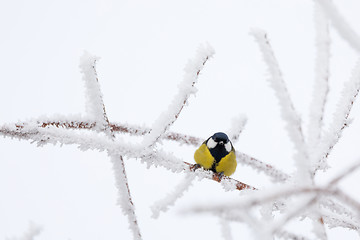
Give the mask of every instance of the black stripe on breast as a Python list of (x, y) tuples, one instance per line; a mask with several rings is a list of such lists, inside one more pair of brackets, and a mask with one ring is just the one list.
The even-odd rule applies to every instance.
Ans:
[(224, 145), (221, 145), (219, 144), (214, 148), (209, 149), (211, 154), (215, 159), (216, 163), (217, 163), (224, 157), (229, 153), (226, 150)]

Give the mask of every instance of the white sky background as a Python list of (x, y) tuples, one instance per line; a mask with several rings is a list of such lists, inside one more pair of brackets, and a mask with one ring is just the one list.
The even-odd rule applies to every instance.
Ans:
[[(315, 49), (314, 45), (313, 2), (301, 0), (252, 0), (216, 1), (212, 0), (152, 1), (39, 1), (15, 1), (0, 1), (0, 46), (1, 92), (0, 96), (1, 124), (45, 115), (85, 113), (84, 87), (78, 66), (80, 57), (84, 50), (101, 57), (97, 69), (107, 111), (110, 121), (150, 125), (168, 105), (176, 93), (187, 60), (193, 57), (199, 44), (208, 42), (215, 48), (216, 54), (206, 65), (196, 86), (198, 91), (170, 130), (204, 138), (229, 128), (232, 119), (242, 113), (248, 115), (248, 123), (235, 148), (290, 173), (294, 170), (293, 147), (284, 129), (277, 100), (267, 81), (266, 68), (254, 39), (248, 33), (251, 28), (261, 28), (267, 31), (293, 100), (306, 126), (314, 72)], [(39, 148), (27, 142), (0, 138), (0, 238), (19, 236), (26, 231), (30, 220), (45, 228), (36, 240), (131, 239), (127, 221), (116, 204), (117, 193), (109, 159), (105, 153), (79, 151), (75, 146), (47, 146)], [(218, 183), (205, 180), (197, 182), (175, 206), (157, 220), (151, 219), (150, 206), (167, 193), (183, 179), (183, 174), (174, 174), (163, 169), (148, 169), (137, 160), (126, 159), (126, 168), (140, 226), (144, 239), (219, 239), (221, 235), (218, 219), (210, 215), (181, 214), (190, 206), (218, 202), (230, 202), (240, 198), (238, 192), (225, 192)], [(353, 50), (331, 29), (332, 45), (330, 92), (325, 121), (329, 124), (344, 81), (348, 80), (357, 59)], [(328, 159), (332, 169), (318, 178), (321, 183), (360, 157), (358, 146), (360, 139), (360, 119), (356, 119)], [(260, 188), (270, 186), (268, 178), (240, 164), (233, 178)], [(335, 3), (354, 29), (360, 34), (358, 9), (360, 5), (356, 0), (336, 0)], [(165, 148), (192, 163), (194, 148), (165, 142)], [(360, 178), (358, 172), (341, 183), (347, 193), (358, 199), (360, 191), (356, 184)], [(358, 239), (356, 232), (344, 230), (329, 230), (329, 239)], [(247, 239), (252, 236), (247, 226), (237, 223), (232, 223), (233, 235)], [(297, 232), (309, 231), (307, 223), (296, 226)], [(360, 105), (356, 102), (352, 116), (357, 117), (360, 112)]]

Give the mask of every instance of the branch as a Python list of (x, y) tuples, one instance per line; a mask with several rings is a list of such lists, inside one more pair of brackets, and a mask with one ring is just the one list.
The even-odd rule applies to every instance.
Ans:
[(284, 182), (290, 179), (290, 175), (287, 174), (277, 169), (271, 165), (267, 164), (263, 162), (244, 153), (243, 153), (236, 151), (236, 156), (237, 162), (245, 165), (249, 166), (258, 171), (260, 171), (272, 178), (272, 181), (277, 182)]
[(31, 140), (39, 146), (51, 143), (52, 144), (56, 144), (77, 145), (80, 150), (84, 151), (88, 150), (109, 151), (109, 152), (130, 158), (136, 158), (147, 164), (154, 167), (161, 166), (173, 172), (194, 172), (199, 179), (206, 178), (211, 179), (221, 183), (225, 190), (235, 190), (254, 189), (256, 188), (226, 176), (220, 177), (216, 174), (210, 171), (206, 171), (201, 169), (194, 170), (194, 165), (183, 161), (171, 154), (166, 153), (161, 150), (142, 149), (143, 146), (126, 143), (119, 138), (113, 141), (105, 137), (92, 132), (86, 134), (55, 127), (48, 126), (45, 129), (36, 125), (25, 125), (21, 127), (17, 127), (14, 125), (3, 125), (0, 129), (0, 136), (15, 138), (23, 140)]
[(233, 240), (233, 238), (231, 232), (231, 227), (229, 221), (227, 219), (219, 218), (219, 224), (221, 229), (221, 233), (222, 235), (224, 240)]
[(352, 218), (346, 215), (343, 215), (335, 213), (334, 212), (329, 210), (330, 209), (321, 208), (319, 211), (323, 218), (325, 223), (327, 224), (329, 228), (334, 228), (338, 227), (347, 228), (351, 230), (359, 231), (360, 229), (360, 223)]
[[(296, 195), (312, 194), (309, 198), (301, 203), (297, 208), (292, 207), (291, 211), (282, 219), (287, 221), (297, 215), (301, 210), (306, 208), (312, 205), (318, 201), (318, 196), (322, 195), (327, 196), (334, 196), (340, 201), (346, 204), (357, 212), (360, 212), (360, 203), (349, 196), (347, 194), (336, 188), (336, 184), (342, 179), (348, 176), (355, 171), (351, 168), (356, 168), (360, 167), (360, 162), (358, 162), (351, 167), (341, 173), (330, 181), (325, 186), (321, 187), (307, 187), (295, 188), (291, 185), (287, 186), (281, 186), (281, 188), (276, 189), (272, 189), (265, 191), (255, 191), (251, 193), (251, 195), (244, 196), (241, 202), (237, 202), (233, 204), (227, 202), (226, 206), (220, 205), (214, 205), (209, 208), (220, 211), (230, 211), (236, 209), (241, 210), (248, 209), (255, 206), (266, 204), (266, 203), (278, 201), (279, 199)], [(323, 203), (321, 200), (321, 204), (325, 206), (332, 206), (328, 203)], [(336, 203), (331, 202), (334, 206), (339, 207)], [(279, 223), (278, 226), (284, 225)]]
[[(115, 136), (111, 128), (108, 118), (103, 100), (95, 66), (97, 58), (85, 52), (82, 57), (80, 66), (84, 75), (83, 80), (85, 81), (88, 113), (96, 122), (95, 126), (97, 131), (102, 131), (114, 142)], [(130, 192), (126, 171), (122, 155), (113, 153), (107, 149), (112, 163), (116, 185), (118, 192), (118, 202), (123, 212), (128, 218), (129, 224), (133, 234), (133, 238), (138, 240), (142, 239), (136, 215), (134, 206)]]
[(82, 56), (80, 60), (80, 67), (83, 74), (83, 79), (85, 83), (86, 110), (89, 117), (95, 121), (95, 127), (97, 131), (103, 131), (109, 134), (109, 121), (107, 116), (98, 78), (95, 66), (96, 66), (96, 61), (99, 60), (99, 57), (94, 56), (85, 51)]
[(152, 212), (152, 217), (154, 218), (158, 218), (160, 214), (160, 212), (165, 212), (168, 210), (169, 206), (173, 206), (178, 199), (182, 197), (184, 193), (185, 193), (192, 184), (193, 180), (195, 179), (195, 175), (193, 174), (187, 174), (184, 180), (182, 180), (180, 184), (179, 184), (175, 187), (173, 192), (169, 193), (166, 197), (154, 203), (151, 208)]
[(286, 128), (288, 132), (290, 138), (294, 144), (297, 150), (297, 154), (295, 156), (295, 162), (297, 166), (298, 172), (297, 172), (299, 180), (305, 181), (304, 179), (310, 180), (310, 176), (308, 170), (310, 168), (308, 160), (307, 151), (307, 147), (305, 141), (301, 124), (301, 120), (291, 100), (289, 92), (283, 79), (282, 73), (279, 67), (279, 65), (266, 34), (263, 30), (254, 30), (250, 32), (255, 38), (260, 48), (263, 57), (268, 67), (268, 70), (270, 74), (269, 82), (274, 90), (277, 97), (280, 105), (281, 113), (282, 117), (286, 123)]
[[(56, 121), (56, 119), (37, 119), (26, 122), (18, 123), (14, 124), (15, 127), (20, 129), (29, 125), (36, 125), (43, 128), (47, 128), (49, 126), (53, 126), (58, 128), (81, 129), (92, 130), (96, 124), (87, 119), (82, 119), (81, 121), (67, 118), (59, 116), (59, 118), (64, 119), (60, 121)], [(236, 151), (236, 155), (238, 163), (249, 166), (258, 171), (264, 172), (267, 175), (271, 177), (274, 182), (282, 182), (291, 179), (289, 175), (279, 170), (272, 166), (246, 154)], [(200, 138), (179, 133), (171, 132), (163, 134), (162, 139), (173, 141), (183, 144), (191, 145), (197, 147), (202, 144), (204, 140)], [(110, 123), (111, 131), (116, 132), (127, 133), (132, 135), (141, 136), (149, 133), (150, 129), (149, 128), (126, 124), (114, 123)], [(11, 137), (10, 133), (6, 133), (6, 129), (11, 125), (7, 125), (8, 127), (3, 130), (3, 134)], [(21, 133), (11, 133), (18, 135)], [(0, 133), (2, 131), (0, 128)]]
[(113, 155), (109, 153), (111, 160), (114, 173), (116, 186), (118, 191), (118, 204), (121, 208), (124, 215), (128, 217), (130, 228), (133, 234), (133, 239), (142, 239), (137, 219), (135, 212), (135, 208), (132, 199), (125, 169), (123, 158), (121, 155), (115, 154)]
[[(316, 39), (315, 38), (316, 46), (315, 75), (313, 92), (313, 96), (309, 108), (309, 114), (308, 135), (307, 144), (308, 152), (314, 152), (317, 148), (321, 140), (325, 107), (325, 106), (329, 90), (328, 80), (329, 82), (330, 40), (328, 22), (328, 20), (325, 15), (318, 2), (314, 2), (314, 20)], [(313, 233), (320, 239), (327, 239), (323, 218), (318, 214), (316, 219), (313, 220)], [(310, 155), (310, 164), (313, 165), (316, 160)], [(317, 203), (317, 208), (319, 207)]]
[(29, 225), (28, 230), (20, 237), (14, 237), (7, 239), (10, 240), (34, 240), (36, 236), (38, 236), (43, 230), (43, 228), (42, 227), (38, 225), (33, 223), (34, 222), (30, 222)]
[[(337, 215), (346, 217), (346, 218), (351, 220), (353, 222), (357, 222), (356, 218), (357, 219), (358, 218), (355, 214), (354, 216), (354, 211), (350, 210), (342, 205), (336, 201), (333, 200), (326, 197), (322, 199), (321, 199), (320, 203), (322, 208), (332, 212), (332, 213)], [(356, 225), (359, 226), (360, 226), (360, 225), (359, 221)]]
[(329, 78), (329, 70), (330, 48), (330, 39), (327, 19), (324, 14), (323, 9), (320, 8), (319, 3), (315, 1), (314, 6), (314, 19), (316, 34), (316, 51), (315, 72), (314, 87), (312, 100), (310, 104), (309, 118), (308, 133), (308, 145), (309, 149), (316, 149), (317, 146), (321, 138), (321, 131), (323, 124), (324, 110), (329, 90), (328, 82)]
[(247, 122), (247, 118), (244, 114), (240, 114), (239, 116), (233, 119), (232, 118), (232, 123), (230, 128), (227, 132), (232, 143), (236, 143), (238, 140), (240, 135), (244, 129)]
[(288, 222), (292, 219), (300, 215), (301, 212), (305, 209), (307, 209), (317, 202), (317, 195), (314, 197), (308, 197), (308, 199), (302, 199), (299, 201), (297, 206), (292, 206), (281, 218), (281, 219), (272, 224), (271, 228), (270, 226), (271, 231), (273, 234), (277, 232), (281, 231), (282, 227)]
[(144, 137), (143, 142), (144, 147), (148, 147), (153, 145), (169, 128), (178, 118), (182, 110), (187, 103), (188, 99), (191, 95), (196, 93), (196, 89), (194, 86), (198, 79), (200, 73), (208, 59), (214, 54), (213, 48), (209, 46), (205, 47), (202, 46), (198, 49), (196, 57), (195, 56), (194, 60), (188, 62), (187, 66), (185, 68), (185, 74), (183, 80), (180, 84), (178, 93), (175, 95), (173, 100), (166, 111), (163, 112), (153, 124), (150, 133)]
[[(188, 209), (184, 212), (197, 213), (211, 213), (219, 217), (220, 218), (225, 219), (222, 221), (242, 222), (248, 225), (256, 231), (260, 232), (262, 231), (262, 227), (266, 228), (266, 225), (264, 225), (260, 222), (254, 219), (254, 216), (249, 215), (247, 212), (243, 211), (239, 211), (236, 209), (227, 210), (219, 209), (215, 209), (211, 207), (200, 206), (196, 206), (198, 207)], [(274, 234), (274, 235), (280, 239), (305, 240), (309, 240), (309, 238), (296, 234), (286, 231), (278, 231), (278, 232)]]
[(348, 43), (353, 49), (359, 53), (360, 51), (360, 37), (351, 27), (340, 13), (336, 7), (331, 0), (316, 0), (323, 9), (330, 21), (331, 21), (333, 26), (338, 32)]
[(341, 96), (337, 105), (337, 108), (333, 116), (333, 121), (330, 126), (328, 131), (324, 135), (318, 151), (315, 155), (319, 162), (317, 164), (314, 169), (314, 175), (317, 170), (323, 170), (327, 168), (327, 159), (333, 148), (337, 143), (341, 137), (344, 129), (350, 124), (348, 119), (352, 109), (354, 102), (358, 95), (360, 88), (360, 58), (356, 64), (356, 65), (348, 82), (345, 81)]

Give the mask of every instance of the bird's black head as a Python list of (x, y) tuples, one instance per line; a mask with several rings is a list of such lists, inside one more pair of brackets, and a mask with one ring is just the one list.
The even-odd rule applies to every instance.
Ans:
[(229, 142), (230, 141), (228, 137), (225, 133), (222, 132), (218, 132), (214, 134), (211, 138), (216, 142), (220, 144), (225, 144)]
[(209, 137), (206, 143), (208, 148), (211, 149), (222, 149), (226, 151), (226, 152), (230, 152), (232, 149), (232, 145), (228, 137), (225, 133), (221, 132), (218, 132), (213, 135), (214, 136)]
[(225, 156), (233, 149), (231, 142), (226, 134), (222, 132), (218, 132), (216, 133), (207, 139), (206, 144), (210, 152), (217, 162), (218, 162)]

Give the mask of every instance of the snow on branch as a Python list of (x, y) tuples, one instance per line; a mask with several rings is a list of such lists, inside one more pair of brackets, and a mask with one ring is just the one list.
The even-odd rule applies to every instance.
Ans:
[(326, 160), (331, 151), (341, 137), (343, 131), (350, 123), (349, 118), (354, 102), (358, 95), (360, 88), (360, 58), (356, 64), (356, 65), (348, 82), (345, 81), (341, 96), (337, 105), (336, 110), (333, 115), (333, 120), (328, 130), (324, 135), (321, 143), (319, 147), (319, 150), (315, 156), (319, 162), (315, 166), (314, 173), (318, 170), (323, 170), (327, 168), (327, 162)]
[[(330, 40), (328, 22), (328, 20), (325, 15), (322, 8), (319, 6), (318, 2), (314, 2), (314, 14), (315, 38), (316, 49), (315, 70), (315, 74), (312, 100), (309, 107), (309, 119), (307, 144), (308, 152), (311, 153), (317, 149), (322, 136), (323, 120), (326, 102), (329, 90), (328, 80), (329, 82)], [(323, 218), (318, 214), (319, 210), (315, 209), (312, 223), (314, 234), (320, 239), (327, 239)], [(309, 161), (310, 162), (309, 167), (311, 173), (312, 157), (311, 155)], [(315, 204), (316, 208), (319, 208), (319, 204)], [(311, 178), (315, 177), (312, 174)]]
[(257, 159), (243, 153), (236, 151), (236, 156), (237, 162), (251, 167), (257, 171), (262, 172), (270, 177), (272, 181), (277, 182), (284, 182), (290, 179), (290, 175), (287, 174), (283, 172), (268, 164), (262, 162)]
[(43, 230), (44, 229), (40, 226), (32, 222), (30, 222), (27, 230), (22, 236), (18, 237), (6, 238), (6, 240), (34, 240), (36, 236), (38, 236)]
[[(222, 216), (233, 221), (247, 222), (249, 220), (244, 218), (244, 213), (255, 206), (260, 206), (265, 203), (273, 201), (278, 198), (287, 197), (294, 194), (301, 194), (306, 193), (311, 195), (305, 195), (305, 198), (296, 198), (301, 200), (296, 203), (292, 203), (291, 208), (285, 208), (287, 211), (283, 213), (279, 220), (266, 223), (267, 229), (273, 235), (279, 236), (287, 231), (281, 230), (285, 224), (295, 217), (306, 216), (310, 214), (305, 213), (311, 206), (318, 202), (322, 205), (326, 205), (323, 200), (320, 199), (319, 194), (325, 194), (332, 197), (338, 191), (334, 190), (328, 190), (325, 188), (303, 188), (301, 189), (292, 191), (289, 189), (282, 193), (280, 192), (268, 195), (260, 192), (252, 192), (252, 195), (259, 196), (255, 198), (245, 195), (243, 201), (234, 203), (230, 203), (218, 205), (195, 206), (187, 210), (189, 212), (211, 212)], [(360, 229), (359, 218), (356, 216), (342, 214), (331, 211), (332, 209), (337, 208), (342, 205), (333, 202), (334, 206), (329, 206), (328, 210), (322, 207), (319, 213), (322, 217), (321, 220), (333, 227), (344, 227), (355, 230)], [(351, 206), (357, 213), (360, 209), (360, 205), (357, 206), (357, 203), (350, 203)], [(267, 199), (264, 199), (260, 196), (263, 196)], [(346, 193), (344, 196), (347, 197)]]
[(310, 168), (308, 162), (307, 150), (303, 133), (300, 117), (296, 111), (289, 94), (276, 58), (274, 54), (266, 33), (262, 30), (252, 30), (251, 33), (255, 38), (259, 46), (264, 59), (268, 67), (268, 70), (270, 74), (269, 82), (274, 90), (279, 102), (281, 109), (281, 114), (286, 123), (286, 128), (288, 132), (290, 138), (293, 142), (297, 150), (297, 154), (295, 156), (295, 160), (297, 167), (298, 178), (301, 180), (310, 179), (308, 175), (308, 169)]
[(333, 3), (332, 0), (314, 0), (323, 8), (325, 13), (331, 22), (334, 27), (338, 32), (348, 43), (353, 49), (359, 53), (360, 51), (360, 37), (351, 27), (345, 19), (340, 13), (337, 8)]
[(324, 206), (324, 202), (322, 202), (322, 206), (319, 211), (325, 222), (328, 226), (329, 228), (333, 228), (340, 227), (358, 231), (360, 230), (360, 223), (354, 216), (333, 211), (334, 208), (338, 208), (337, 205), (328, 206)]
[(227, 219), (219, 218), (219, 224), (221, 228), (221, 232), (224, 239), (225, 240), (233, 240), (233, 237), (231, 233), (231, 228), (230, 223)]
[(247, 117), (243, 114), (242, 114), (237, 117), (233, 119), (232, 118), (232, 123), (230, 129), (226, 132), (229, 133), (229, 138), (231, 139), (232, 143), (236, 143), (238, 140), (241, 133), (244, 129), (247, 122)]
[[(44, 128), (51, 126), (58, 128), (79, 129), (90, 130), (94, 128), (96, 124), (89, 119), (81, 118), (79, 116), (75, 116), (74, 118), (62, 116), (57, 116), (53, 118), (45, 117), (31, 120), (27, 122), (21, 122), (13, 124), (18, 129), (28, 125), (35, 125)], [(249, 166), (255, 170), (263, 173), (272, 178), (272, 181), (277, 182), (282, 182), (291, 178), (289, 175), (269, 164), (261, 161), (242, 152), (236, 151), (236, 154), (238, 163)], [(161, 138), (165, 140), (175, 141), (181, 144), (186, 144), (198, 147), (205, 140), (203, 139), (188, 135), (174, 132), (167, 132)], [(116, 132), (127, 133), (132, 135), (141, 136), (150, 132), (149, 128), (128, 124), (110, 123), (111, 132)], [(4, 134), (10, 137), (12, 133), (14, 137), (20, 135), (25, 135), (30, 134), (25, 132), (8, 132), (11, 128), (9, 123), (6, 128), (2, 129), (0, 127), (0, 134)], [(56, 119), (62, 119), (59, 121)]]
[(80, 64), (79, 66), (83, 75), (83, 79), (85, 83), (85, 87), (86, 93), (85, 95), (86, 99), (86, 111), (89, 117), (95, 121), (95, 126), (96, 130), (101, 131), (106, 129), (108, 131), (109, 120), (108, 119), (106, 113), (102, 95), (99, 84), (96, 70), (95, 66), (96, 62), (100, 58), (87, 53), (89, 52), (84, 52), (80, 60)]
[(140, 240), (142, 239), (137, 219), (133, 202), (131, 196), (127, 178), (123, 158), (121, 155), (109, 153), (110, 156), (114, 173), (116, 185), (119, 193), (118, 203), (120, 206), (123, 212), (128, 218), (130, 228), (133, 234), (133, 239)]
[[(27, 122), (17, 123), (13, 125), (17, 128), (22, 128), (26, 125), (31, 125), (35, 124), (40, 127), (45, 128), (49, 126), (53, 126), (58, 128), (79, 129), (94, 129), (95, 123), (90, 121), (89, 119), (71, 118), (60, 116), (61, 121), (57, 121), (56, 118), (44, 118), (34, 119)], [(261, 161), (242, 152), (236, 151), (237, 161), (241, 164), (252, 167), (254, 170), (262, 172), (272, 178), (273, 181), (277, 182), (281, 182), (286, 180), (290, 178), (290, 176), (282, 171), (267, 163)], [(165, 140), (175, 141), (181, 144), (186, 144), (191, 145), (197, 147), (203, 143), (204, 139), (203, 139), (188, 135), (174, 132), (167, 132), (161, 138)], [(149, 128), (126, 124), (114, 123), (110, 123), (111, 131), (114, 132), (128, 133), (128, 134), (140, 136), (144, 135), (150, 132)], [(10, 129), (6, 128), (2, 130), (0, 129), (0, 133), (6, 134), (10, 134), (10, 133), (5, 133)], [(21, 133), (15, 132), (11, 132), (11, 134), (19, 135)], [(23, 132), (22, 134), (28, 134)]]
[[(266, 190), (250, 192), (242, 197), (242, 200), (237, 202), (218, 205), (203, 206), (202, 208), (208, 209), (215, 212), (233, 212), (238, 211), (242, 212), (254, 207), (277, 201), (278, 205), (280, 204), (283, 198), (297, 197), (295, 202), (291, 202), (291, 208), (283, 208), (283, 213), (279, 220), (271, 222), (268, 222), (269, 231), (273, 234), (277, 233), (281, 230), (283, 226), (293, 218), (301, 216), (312, 206), (317, 203), (321, 204), (321, 209), (326, 208), (336, 210), (325, 215), (336, 219), (338, 223), (343, 223), (343, 225), (351, 225), (352, 229), (359, 229), (359, 215), (354, 215), (345, 208), (337, 203), (326, 199), (330, 197), (334, 197), (339, 201), (353, 209), (354, 212), (359, 213), (360, 211), (360, 203), (336, 187), (339, 181), (348, 176), (360, 167), (360, 160), (351, 165), (331, 180), (325, 185), (321, 187), (301, 187), (295, 188), (291, 185), (286, 186), (284, 185), (278, 188), (273, 188)], [(323, 222), (323, 218), (315, 218)], [(199, 206), (192, 208), (195, 209), (199, 209)], [(329, 218), (325, 218), (325, 222), (330, 219)], [(334, 222), (330, 223), (335, 226)]]
[[(213, 206), (196, 206), (183, 211), (185, 213), (211, 213), (224, 221), (231, 222), (239, 222), (244, 223), (248, 225), (256, 231), (260, 232), (264, 229), (266, 229), (266, 225), (259, 221), (255, 219), (255, 217), (245, 211), (234, 209), (229, 210), (225, 209), (217, 208), (213, 208)], [(280, 239), (304, 240), (310, 240), (310, 238), (297, 234), (292, 233), (284, 230), (281, 230), (273, 234)], [(258, 235), (264, 235), (263, 233)], [(263, 239), (262, 237), (258, 239)]]
[(330, 48), (330, 40), (328, 24), (328, 20), (325, 15), (322, 8), (319, 5), (315, 0), (314, 7), (314, 18), (316, 37), (316, 49), (315, 72), (314, 86), (313, 91), (313, 95), (311, 103), (310, 102), (308, 133), (308, 142), (307, 142), (309, 149), (315, 149), (319, 142), (321, 138), (321, 133), (323, 122), (324, 113), (326, 101), (329, 90), (328, 82), (329, 78), (329, 70)]
[[(80, 68), (82, 69), (83, 74), (83, 80), (85, 81), (87, 104), (86, 104), (88, 113), (95, 121), (94, 128), (98, 131), (103, 131), (111, 141), (114, 141), (115, 137), (109, 122), (102, 96), (95, 66), (95, 64), (98, 58), (89, 54), (86, 51), (81, 58)], [(142, 239), (137, 219), (135, 212), (135, 208), (131, 196), (128, 182), (124, 163), (122, 155), (113, 153), (107, 149), (108, 153), (110, 157), (114, 173), (114, 175), (119, 197), (118, 203), (123, 211), (124, 215), (128, 216), (129, 225), (133, 235), (133, 239), (139, 240)]]
[(335, 185), (344, 178), (348, 176), (358, 169), (360, 166), (360, 160), (358, 160), (358, 161), (354, 163), (350, 166), (345, 169), (341, 172), (335, 177), (330, 181), (328, 185), (331, 186)]
[(180, 184), (178, 186), (174, 187), (174, 191), (170, 193), (164, 198), (154, 203), (151, 208), (152, 212), (152, 217), (154, 218), (158, 218), (161, 212), (166, 212), (169, 208), (169, 207), (174, 205), (177, 200), (183, 196), (183, 195), (189, 188), (192, 184), (193, 180), (194, 180), (196, 175), (192, 174), (193, 175), (187, 174), (184, 180), (182, 180)]
[(261, 51), (265, 62), (266, 62), (270, 76), (269, 81), (271, 85), (275, 92), (280, 104), (282, 112), (282, 118), (286, 121), (287, 125), (286, 127), (288, 131), (290, 137), (299, 151), (305, 155), (304, 137), (302, 131), (301, 120), (298, 114), (295, 109), (289, 94), (276, 58), (274, 54), (266, 33), (262, 30), (252, 30), (251, 33), (259, 45)]
[(347, 220), (347, 222), (351, 222), (352, 225), (355, 225), (360, 227), (360, 222), (356, 220), (358, 217), (353, 211), (339, 203), (336, 199), (332, 199), (325, 197), (320, 200), (321, 206), (320, 212), (322, 210), (326, 210), (331, 212), (331, 214), (341, 216), (340, 219), (342, 219), (346, 218)]
[(274, 235), (276, 236), (280, 239), (291, 240), (310, 240), (310, 238), (296, 234), (286, 231), (279, 231)]
[(179, 92), (175, 95), (173, 100), (166, 111), (163, 112), (155, 121), (152, 126), (150, 134), (145, 136), (143, 142), (144, 147), (147, 147), (153, 145), (169, 128), (178, 118), (183, 108), (187, 103), (189, 97), (197, 91), (194, 85), (197, 81), (199, 75), (204, 66), (208, 59), (214, 55), (214, 49), (209, 45), (205, 46), (200, 46), (194, 59), (189, 61), (184, 69), (185, 73), (182, 81), (178, 87)]
[(130, 158), (139, 159), (150, 166), (156, 167), (160, 166), (173, 172), (194, 172), (199, 179), (207, 178), (221, 183), (225, 190), (235, 190), (254, 189), (256, 188), (226, 176), (220, 177), (214, 172), (197, 169), (195, 172), (194, 165), (183, 161), (173, 155), (160, 150), (143, 149), (141, 145), (128, 144), (119, 138), (112, 140), (105, 136), (100, 136), (94, 132), (81, 133), (51, 126), (47, 126), (45, 129), (36, 125), (27, 125), (20, 127), (10, 124), (12, 125), (4, 125), (0, 127), (0, 136), (15, 138), (25, 140), (30, 140), (40, 146), (47, 144), (73, 145), (77, 145), (80, 150), (84, 151), (89, 150), (106, 151)]

